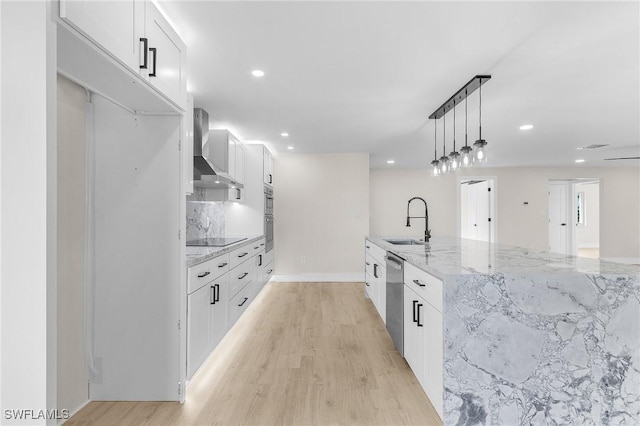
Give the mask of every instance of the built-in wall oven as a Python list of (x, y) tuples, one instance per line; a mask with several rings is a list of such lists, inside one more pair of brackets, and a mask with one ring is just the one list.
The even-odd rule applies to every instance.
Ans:
[(265, 246), (265, 252), (269, 252), (273, 248), (274, 244), (273, 228), (274, 224), (273, 207), (273, 188), (265, 185), (264, 189), (265, 201), (265, 206), (264, 210), (265, 214), (264, 219), (264, 230), (266, 243)]

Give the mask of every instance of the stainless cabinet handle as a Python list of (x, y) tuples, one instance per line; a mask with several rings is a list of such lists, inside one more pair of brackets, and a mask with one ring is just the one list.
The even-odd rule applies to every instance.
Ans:
[(240, 280), (244, 278), (248, 275), (248, 272), (243, 273), (240, 277), (239, 275), (238, 280)]
[(208, 272), (204, 272), (204, 273), (196, 276), (199, 278), (203, 278), (209, 275), (210, 273), (210, 271), (206, 271)]
[(239, 258), (241, 258), (247, 255), (249, 253), (247, 252), (244, 253), (237, 256)]
[(246, 296), (243, 301), (243, 302), (238, 305), (240, 307), (244, 305), (244, 304), (248, 299)]
[(420, 283), (419, 280), (415, 279), (414, 278), (413, 283), (414, 283), (419, 286), (421, 287), (425, 287), (426, 285), (427, 284)]
[(220, 268), (227, 266), (228, 263), (226, 262), (223, 263), (218, 265), (219, 269)]
[(154, 77), (158, 76), (156, 74), (157, 54), (157, 48), (151, 48), (147, 49), (153, 54), (153, 66), (152, 71), (153, 72), (149, 73), (149, 77)]

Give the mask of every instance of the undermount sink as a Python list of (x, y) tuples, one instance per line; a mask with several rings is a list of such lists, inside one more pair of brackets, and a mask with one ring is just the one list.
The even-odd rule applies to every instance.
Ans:
[(385, 239), (383, 240), (387, 242), (394, 245), (424, 245), (425, 243), (421, 241), (413, 239)]

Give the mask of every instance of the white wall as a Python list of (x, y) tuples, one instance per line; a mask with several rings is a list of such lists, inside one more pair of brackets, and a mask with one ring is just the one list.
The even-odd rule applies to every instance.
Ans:
[(369, 229), (369, 154), (279, 154), (275, 163), (274, 216), (275, 271), (279, 279), (294, 277), (298, 280), (336, 281), (343, 280), (363, 280), (364, 239)]
[(58, 145), (58, 260), (58, 349), (57, 358), (58, 386), (57, 392), (58, 406), (74, 412), (88, 401), (88, 382), (84, 352), (84, 270), (85, 212), (85, 106), (86, 94), (85, 89), (58, 75), (57, 117)]
[(56, 35), (54, 22), (51, 18), (52, 2), (0, 2), (1, 62), (1, 117), (0, 198), (1, 202), (0, 245), (1, 316), (0, 345), (2, 352), (0, 371), (0, 406), (3, 424), (45, 424), (44, 420), (17, 421), (5, 419), (5, 409), (31, 408), (37, 410), (56, 409), (56, 151), (55, 113), (56, 105)]
[[(464, 176), (496, 176), (497, 230), (497, 242), (542, 250), (546, 249), (548, 242), (548, 203), (547, 184), (549, 179), (600, 178), (600, 252), (602, 258), (625, 260), (640, 258), (640, 168), (474, 168), (458, 172)], [(457, 177), (451, 174), (435, 178), (430, 176), (427, 170), (409, 170), (375, 169), (371, 171), (371, 235), (405, 235), (420, 236), (418, 228), (405, 228), (403, 218), (406, 214), (406, 202), (413, 195), (423, 196), (429, 204), (430, 224), (433, 236), (457, 236)]]
[(576, 226), (576, 244), (577, 248), (595, 248), (599, 247), (600, 204), (599, 199), (600, 194), (599, 183), (593, 183), (576, 184), (575, 189), (575, 193), (584, 192), (585, 208), (585, 226)]

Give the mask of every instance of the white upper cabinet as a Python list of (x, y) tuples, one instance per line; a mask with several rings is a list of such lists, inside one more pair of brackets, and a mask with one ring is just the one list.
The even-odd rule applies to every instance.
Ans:
[(273, 186), (274, 182), (274, 160), (273, 156), (265, 146), (264, 148), (263, 161), (264, 183), (268, 185)]
[[(185, 106), (186, 100), (186, 46), (153, 3), (146, 1), (145, 39), (148, 41), (140, 43), (142, 50), (147, 43), (147, 68), (141, 68), (142, 73), (147, 76), (149, 82), (161, 92), (181, 106)], [(144, 66), (144, 50), (142, 56)]]
[(194, 128), (193, 97), (189, 94), (187, 94), (187, 98), (186, 109), (182, 119), (181, 128), (181, 150), (183, 166), (183, 173), (184, 189), (185, 193), (189, 194), (193, 193), (193, 146)]
[(94, 1), (60, 0), (60, 18), (114, 56), (125, 65), (137, 73), (139, 66), (139, 41), (144, 25), (144, 2), (139, 0), (105, 1)]
[[(60, 0), (60, 20), (69, 27), (59, 25), (59, 40), (58, 67), (62, 74), (86, 87), (136, 111), (151, 112), (165, 112), (166, 110), (153, 101), (144, 98), (159, 95), (173, 105), (175, 110), (183, 111), (187, 110), (186, 75), (186, 46), (155, 5), (149, 0), (128, 0), (94, 1)], [(88, 40), (88, 43), (78, 43), (78, 39)], [(120, 68), (113, 66), (118, 63)]]

